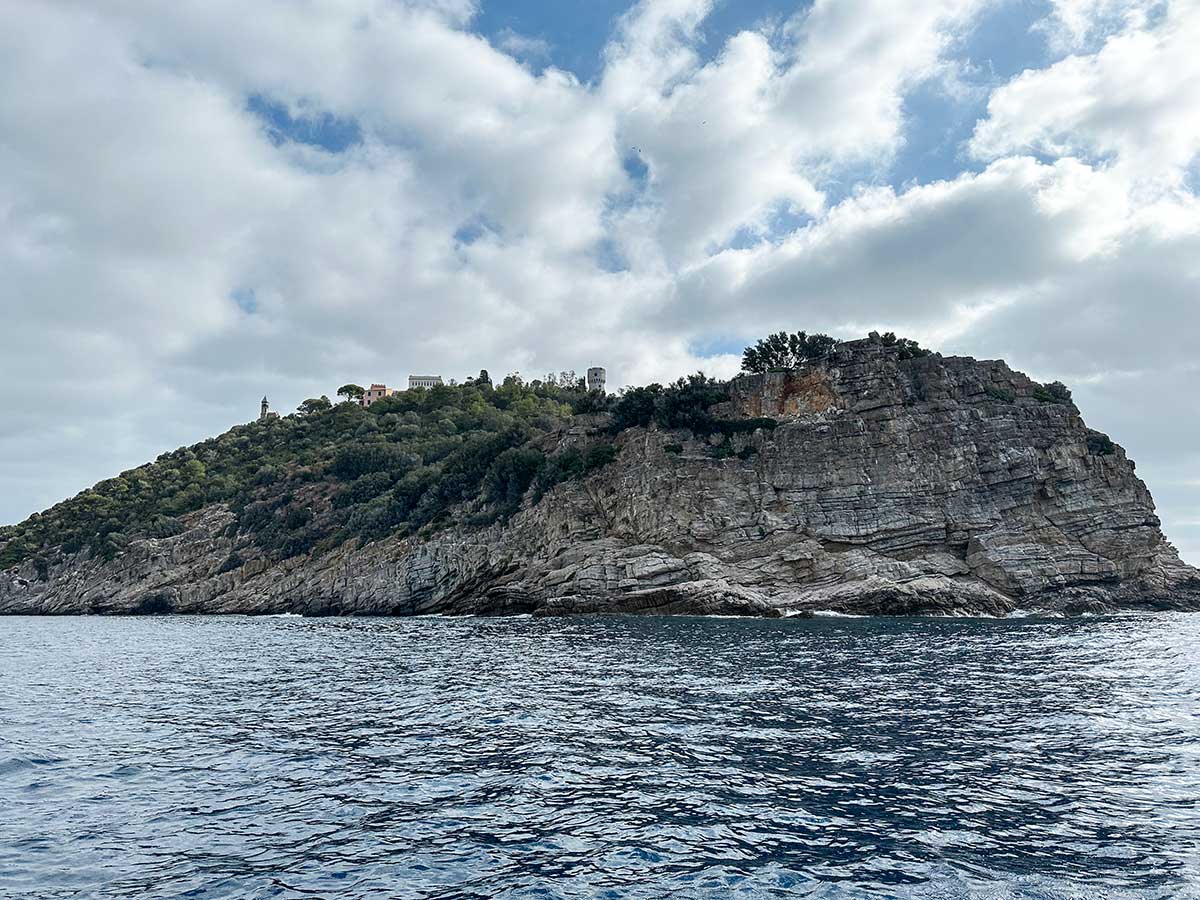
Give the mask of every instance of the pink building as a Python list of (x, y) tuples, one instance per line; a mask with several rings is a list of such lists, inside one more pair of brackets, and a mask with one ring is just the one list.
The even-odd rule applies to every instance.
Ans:
[(360, 403), (363, 406), (369, 406), (375, 401), (394, 394), (396, 390), (388, 388), (385, 384), (373, 384), (366, 390)]

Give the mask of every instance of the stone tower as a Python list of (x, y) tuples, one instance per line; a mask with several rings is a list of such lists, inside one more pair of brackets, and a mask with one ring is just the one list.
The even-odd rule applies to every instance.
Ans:
[(267, 398), (265, 395), (261, 401), (259, 421), (266, 420), (269, 416), (269, 403)]
[(605, 392), (606, 378), (606, 370), (602, 367), (591, 367), (587, 369), (586, 381), (588, 391), (594, 391)]

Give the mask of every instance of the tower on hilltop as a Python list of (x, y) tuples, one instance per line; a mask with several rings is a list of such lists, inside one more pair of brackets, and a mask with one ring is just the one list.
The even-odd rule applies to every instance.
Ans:
[(605, 392), (606, 378), (606, 371), (604, 367), (591, 367), (587, 369), (586, 381), (588, 391), (594, 391)]

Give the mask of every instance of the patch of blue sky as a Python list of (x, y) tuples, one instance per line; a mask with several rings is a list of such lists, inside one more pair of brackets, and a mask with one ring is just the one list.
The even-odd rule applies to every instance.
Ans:
[(612, 274), (630, 271), (628, 262), (613, 239), (609, 238), (603, 238), (596, 243), (594, 251), (594, 260), (596, 265), (600, 270)]
[(457, 244), (464, 246), (469, 246), (488, 234), (496, 235), (500, 234), (500, 226), (488, 217), (481, 214), (473, 217), (462, 224), (454, 232), (453, 237)]
[(631, 148), (622, 158), (622, 167), (629, 179), (627, 189), (617, 193), (611, 193), (606, 197), (605, 216), (610, 218), (613, 214), (627, 211), (646, 199), (650, 178), (649, 167), (636, 150)]
[(806, 227), (816, 220), (811, 216), (796, 210), (788, 203), (778, 203), (770, 213), (765, 222), (752, 226), (742, 226), (725, 242), (708, 248), (709, 256), (725, 250), (740, 250), (749, 249), (764, 242), (777, 243), (797, 231)]
[[(547, 3), (543, 0), (485, 0), (471, 25), (474, 30), (485, 37), (495, 46), (505, 49), (537, 70), (546, 65), (572, 72), (584, 83), (597, 79), (603, 66), (603, 50), (612, 35), (618, 18), (632, 5), (630, 0), (588, 0), (578, 3), (556, 2)], [(530, 49), (523, 52), (522, 41)]]
[(362, 139), (361, 129), (357, 121), (337, 117), (326, 111), (303, 112), (294, 116), (287, 106), (256, 93), (247, 99), (247, 109), (262, 121), (270, 138), (277, 146), (289, 141), (319, 148), (334, 154), (341, 153), (361, 143)]
[(990, 92), (1030, 68), (1042, 68), (1057, 59), (1039, 26), (1052, 11), (1047, 0), (1010, 0), (990, 6), (974, 23), (969, 33), (946, 55), (959, 68), (953, 84), (936, 78), (916, 86), (904, 99), (905, 141), (890, 165), (885, 181), (898, 189), (909, 183), (925, 184), (940, 180), (950, 180), (965, 172), (981, 172), (987, 161), (973, 159), (965, 149), (978, 120), (985, 116)]
[(642, 157), (637, 148), (631, 148), (625, 154), (622, 160), (622, 167), (633, 183), (639, 188), (644, 187), (648, 180), (649, 174), (649, 167)]
[(1196, 155), (1191, 164), (1186, 170), (1183, 177), (1183, 186), (1186, 190), (1195, 195), (1200, 195), (1200, 155)]
[[(618, 19), (635, 4), (630, 0), (587, 0), (575, 3), (547, 3), (542, 0), (485, 0), (472, 23), (473, 30), (487, 38), (493, 45), (504, 49), (536, 70), (548, 64), (572, 72), (584, 83), (594, 83), (601, 76), (604, 62), (603, 51), (614, 35)], [(812, 6), (812, 0), (717, 0), (700, 29), (702, 41), (697, 49), (703, 62), (718, 56), (729, 37), (741, 31), (781, 22)]]
[(230, 297), (239, 308), (248, 314), (253, 314), (257, 312), (258, 308), (258, 304), (255, 291), (252, 288), (240, 287), (235, 289), (231, 292)]
[(746, 339), (733, 338), (727, 335), (702, 338), (690, 343), (688, 349), (690, 353), (699, 358), (708, 358), (726, 355), (736, 355), (740, 357), (748, 344)]
[(764, 31), (768, 33), (789, 20), (808, 11), (813, 6), (813, 0), (789, 0), (716, 0), (713, 9), (703, 23), (701, 30), (704, 40), (699, 50), (702, 59), (706, 62), (716, 58), (724, 48), (730, 38), (743, 31)]

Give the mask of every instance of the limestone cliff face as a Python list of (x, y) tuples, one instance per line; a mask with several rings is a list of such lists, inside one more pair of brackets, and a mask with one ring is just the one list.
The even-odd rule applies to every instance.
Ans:
[[(311, 614), (533, 613), (546, 615), (595, 612), (780, 614), (818, 609), (871, 614), (937, 613), (1004, 614), (1018, 608), (1082, 612), (1122, 607), (1200, 609), (1200, 572), (1183, 565), (1160, 531), (1150, 495), (1122, 449), (1086, 427), (1073, 404), (1037, 399), (1038, 385), (1000, 362), (934, 357), (903, 360), (895, 349), (867, 341), (844, 345), (827, 363), (795, 372), (743, 377), (734, 381), (726, 417), (775, 417), (780, 425), (737, 437), (724, 449), (680, 433), (633, 429), (619, 436), (619, 459), (586, 480), (561, 484), (535, 505), (531, 499), (506, 523), (479, 530), (449, 529), (427, 538), (393, 539), (275, 563), (251, 558), (234, 570), (221, 572), (237, 539), (227, 533), (234, 515), (217, 505), (191, 515), (186, 532), (170, 538), (138, 540), (112, 562), (78, 555), (39, 575), (30, 564), (0, 575), (0, 613), (156, 612), (295, 612)], [(600, 422), (583, 419), (553, 442), (587, 445)]]

